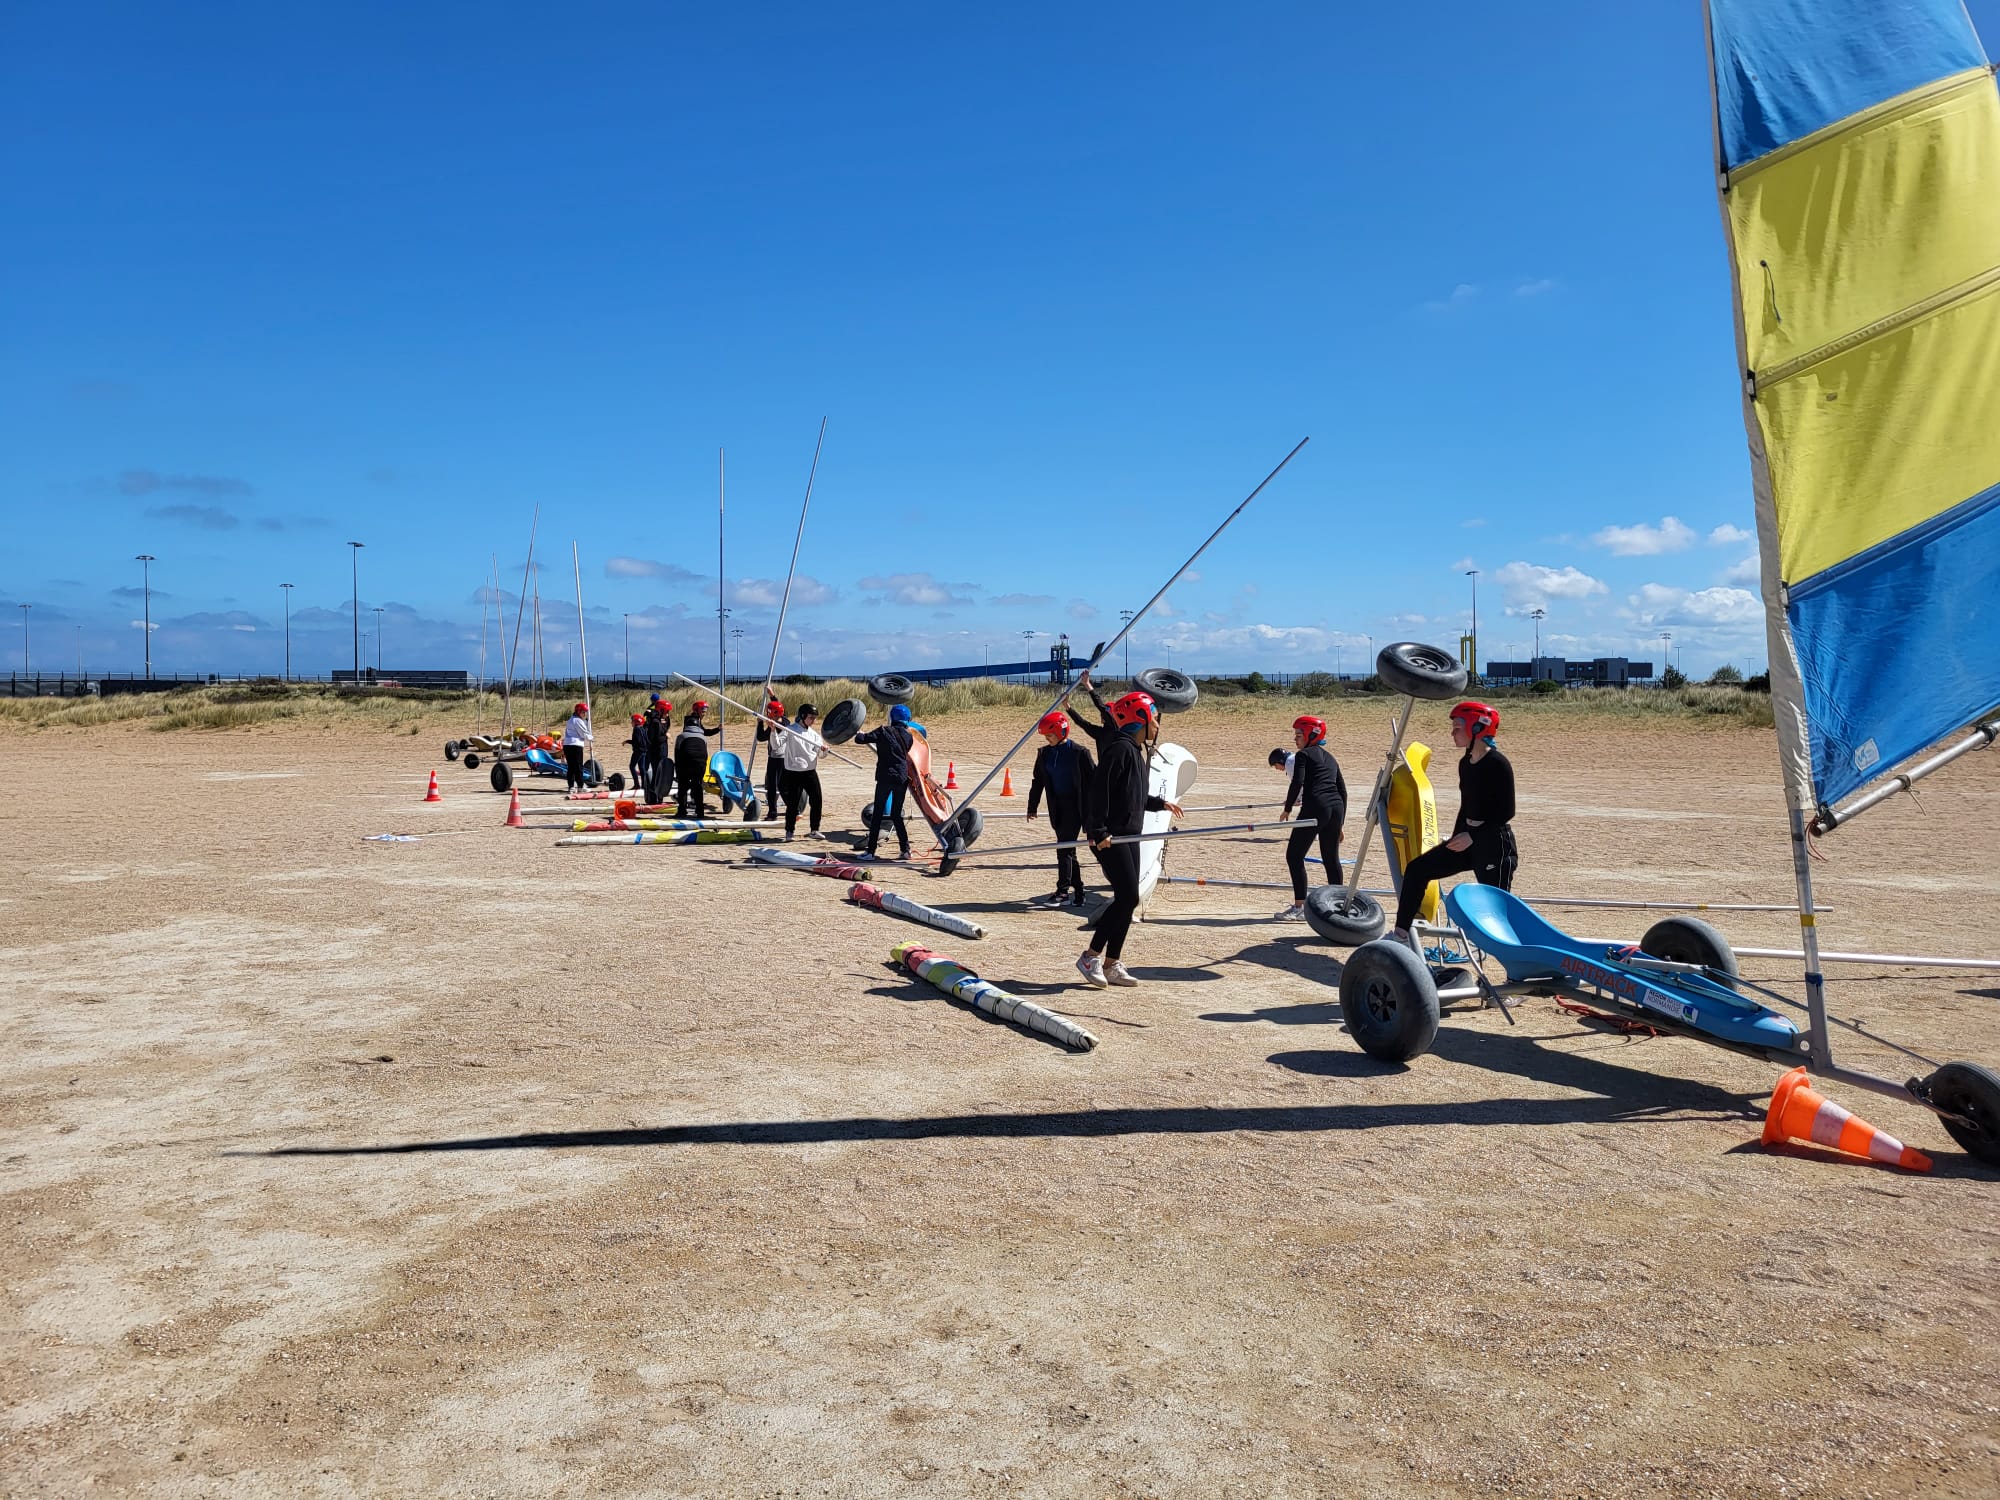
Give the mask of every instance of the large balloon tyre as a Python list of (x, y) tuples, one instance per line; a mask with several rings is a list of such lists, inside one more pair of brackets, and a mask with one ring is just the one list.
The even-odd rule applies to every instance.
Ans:
[(444, 754), (447, 762), (455, 762), (458, 758), (461, 748), (461, 742), (454, 740), (447, 740), (444, 745)]
[(1467, 689), (1468, 677), (1467, 668), (1443, 648), (1412, 642), (1398, 642), (1383, 647), (1376, 658), (1376, 672), (1393, 691), (1421, 699), (1439, 700), (1457, 697)]
[(1675, 962), (1703, 965), (1717, 981), (1735, 990), (1739, 969), (1735, 953), (1719, 931), (1711, 925), (1697, 918), (1677, 916), (1660, 920), (1647, 929), (1638, 946), (1645, 955)]
[(861, 815), (861, 820), (865, 830), (871, 833), (875, 831), (877, 820), (877, 813), (876, 804), (872, 801), (863, 808)]
[(1378, 900), (1362, 892), (1356, 892), (1350, 903), (1344, 886), (1329, 885), (1316, 888), (1308, 894), (1304, 911), (1305, 919), (1317, 936), (1334, 945), (1352, 947), (1369, 943), (1382, 936), (1387, 924), (1386, 915)]
[(966, 807), (951, 821), (962, 847), (968, 848), (976, 842), (983, 832), (983, 813), (976, 807)]
[(1138, 672), (1134, 679), (1135, 688), (1150, 695), (1161, 714), (1187, 711), (1196, 705), (1199, 695), (1198, 686), (1192, 678), (1172, 668), (1150, 668)]
[(494, 792), (505, 793), (511, 790), (514, 778), (509, 765), (504, 762), (495, 762), (490, 771), (489, 780)]
[(1940, 1067), (1924, 1081), (1923, 1088), (1930, 1103), (1960, 1118), (1941, 1118), (1940, 1122), (1956, 1142), (1978, 1160), (1989, 1166), (2000, 1166), (2000, 1076), (1983, 1066), (1953, 1061)]
[(593, 758), (587, 758), (583, 768), (585, 786), (590, 787), (597, 787), (603, 780), (603, 771), (601, 765)]
[(1340, 980), (1341, 1008), (1348, 1030), (1362, 1050), (1379, 1061), (1401, 1063), (1423, 1054), (1433, 1043), (1441, 1020), (1438, 993), (1428, 968), (1404, 943), (1391, 940), (1369, 942), (1355, 949), (1343, 965)]
[(624, 773), (613, 772), (606, 781), (607, 789), (615, 794), (625, 789), (625, 778)]
[(822, 736), (828, 744), (837, 745), (848, 743), (865, 726), (867, 715), (867, 704), (861, 699), (846, 699), (837, 703), (830, 709), (822, 723)]
[(742, 804), (743, 812), (743, 822), (754, 822), (758, 819), (759, 805), (758, 799), (754, 793)]
[(870, 679), (866, 687), (870, 695), (877, 703), (887, 706), (908, 705), (914, 696), (915, 683), (907, 677), (899, 674), (881, 674)]
[(476, 770), (481, 763), (481, 757), (476, 753), (465, 753), (463, 760), (464, 767), (469, 770)]

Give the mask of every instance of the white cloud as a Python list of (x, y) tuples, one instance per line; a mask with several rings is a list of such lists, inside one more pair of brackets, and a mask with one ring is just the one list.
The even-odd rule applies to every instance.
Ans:
[(1658, 527), (1644, 523), (1628, 526), (1608, 526), (1599, 530), (1590, 538), (1593, 544), (1607, 549), (1619, 556), (1648, 556), (1685, 550), (1694, 543), (1697, 534), (1676, 517), (1670, 515), (1663, 518)]
[(1545, 607), (1550, 599), (1578, 601), (1609, 592), (1606, 583), (1571, 566), (1558, 569), (1515, 560), (1500, 568), (1493, 576), (1502, 589), (1507, 613), (1521, 615), (1536, 607)]
[(1461, 529), (1476, 529), (1483, 528), (1488, 524), (1486, 518), (1480, 517), (1476, 517), (1461, 521), (1460, 525)]
[(1759, 596), (1742, 588), (1721, 586), (1695, 591), (1649, 582), (1628, 598), (1629, 610), (1642, 626), (1696, 625), (1739, 628), (1762, 620), (1763, 608)]
[(1513, 294), (1518, 297), (1529, 298), (1543, 295), (1555, 289), (1558, 284), (1556, 278), (1538, 278), (1520, 281), (1513, 289)]
[(1098, 607), (1081, 598), (1073, 598), (1067, 605), (1066, 612), (1071, 619), (1085, 621), (1096, 619), (1100, 613)]
[(606, 561), (603, 574), (609, 578), (644, 578), (675, 582), (697, 581), (703, 576), (676, 564), (636, 557), (614, 556)]
[(1424, 302), (1424, 310), (1436, 314), (1448, 313), (1463, 308), (1478, 297), (1479, 288), (1476, 284), (1458, 283), (1445, 298)]
[(1754, 533), (1729, 523), (1724, 523), (1714, 528), (1708, 535), (1707, 542), (1710, 546), (1734, 545), (1754, 540)]
[(860, 580), (857, 586), (890, 602), (907, 606), (935, 608), (968, 605), (974, 601), (956, 591), (976, 587), (969, 584), (944, 584), (927, 572), (918, 572), (866, 577)]
[(1761, 580), (1761, 560), (1758, 554), (1752, 553), (1727, 568), (1720, 576), (1719, 581), (1724, 584), (1756, 584)]
[[(758, 578), (744, 578), (731, 582), (729, 600), (730, 605), (780, 607), (784, 598), (784, 580)], [(836, 601), (839, 596), (835, 589), (807, 575), (796, 575), (792, 582), (791, 604), (801, 606), (822, 605)]]
[(1450, 567), (1453, 572), (1461, 573), (1478, 567), (1477, 560), (1470, 556), (1465, 556), (1452, 563)]

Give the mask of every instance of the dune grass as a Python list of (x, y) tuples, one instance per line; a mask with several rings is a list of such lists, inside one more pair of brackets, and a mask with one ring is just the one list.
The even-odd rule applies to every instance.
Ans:
[[(124, 694), (101, 698), (0, 698), (0, 728), (27, 731), (128, 725), (157, 732), (230, 730), (269, 725), (344, 727), (450, 738), (500, 726), (501, 696), (383, 688), (357, 690), (262, 681), (213, 685), (162, 694)], [(1774, 722), (1769, 695), (1726, 686), (1690, 686), (1678, 689), (1566, 689), (1548, 694), (1516, 689), (1479, 689), (1508, 719), (1586, 718), (1769, 726)], [(1387, 707), (1392, 695), (1345, 684), (1308, 695), (1275, 689), (1251, 694), (1234, 682), (1204, 683), (1196, 714), (1259, 715)], [(916, 689), (911, 712), (924, 722), (990, 709), (1018, 710), (1025, 715), (1046, 705), (1055, 694), (1049, 686), (970, 678)], [(868, 699), (864, 682), (838, 677), (814, 683), (784, 683), (776, 690), (789, 709), (811, 700), (823, 714), (842, 698)], [(621, 739), (630, 714), (645, 707), (647, 692), (621, 689), (594, 694), (598, 733)], [(571, 699), (564, 692), (543, 697), (539, 716), (531, 698), (514, 696), (515, 723), (543, 728), (559, 725)], [(681, 684), (668, 692), (680, 713), (701, 694)], [(754, 703), (759, 690), (732, 684), (732, 697)], [(1107, 697), (1128, 686), (1120, 681), (1099, 684)], [(880, 721), (882, 710), (871, 704), (870, 720)]]

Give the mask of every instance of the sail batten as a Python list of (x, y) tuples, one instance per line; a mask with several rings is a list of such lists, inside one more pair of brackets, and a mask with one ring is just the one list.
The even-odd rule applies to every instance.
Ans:
[(1959, 0), (1708, 0), (1724, 224), (1730, 245), (1777, 720), (1791, 806), (1808, 814), (1832, 805), (2000, 704), (2000, 88)]

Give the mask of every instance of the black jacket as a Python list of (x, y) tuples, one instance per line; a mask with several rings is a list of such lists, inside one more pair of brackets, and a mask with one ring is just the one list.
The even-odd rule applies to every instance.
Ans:
[(706, 743), (707, 737), (718, 732), (718, 728), (704, 725), (690, 716), (685, 720), (675, 742), (674, 753), (676, 761), (689, 762), (699, 761), (705, 764), (708, 754)]
[(877, 756), (876, 783), (902, 787), (907, 779), (909, 754), (913, 739), (911, 731), (905, 726), (891, 722), (875, 730), (864, 731), (854, 736), (854, 743), (872, 745)]
[(1300, 815), (1339, 825), (1344, 819), (1348, 792), (1338, 762), (1324, 744), (1315, 744), (1297, 753), (1293, 763), (1293, 773), (1286, 799), (1287, 806), (1297, 806)]
[(1476, 840), (1499, 836), (1515, 814), (1515, 782), (1510, 763), (1502, 752), (1490, 748), (1477, 762), (1468, 754), (1461, 757), (1458, 769), (1460, 804), (1452, 833), (1470, 832)]
[(1027, 809), (1029, 817), (1036, 816), (1043, 794), (1047, 792), (1052, 807), (1061, 806), (1080, 810), (1087, 800), (1090, 785), (1095, 773), (1095, 765), (1089, 751), (1072, 739), (1045, 745), (1037, 753), (1033, 767)]

